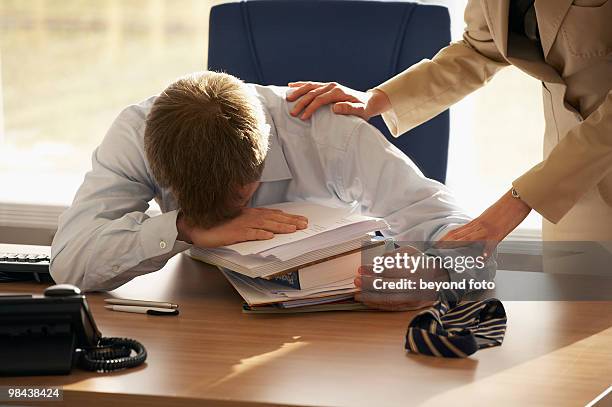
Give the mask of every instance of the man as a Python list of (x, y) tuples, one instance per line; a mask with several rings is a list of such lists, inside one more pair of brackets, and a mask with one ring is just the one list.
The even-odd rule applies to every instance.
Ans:
[[(426, 178), (408, 158), (387, 142), (375, 128), (358, 118), (337, 116), (328, 110), (319, 111), (309, 123), (289, 116), (291, 104), (285, 101), (287, 88), (247, 85), (227, 74), (204, 71), (179, 79), (159, 95), (125, 109), (118, 117), (93, 155), (92, 166), (69, 209), (61, 217), (52, 248), (51, 274), (56, 281), (75, 284), (85, 290), (111, 290), (139, 275), (158, 270), (174, 255), (195, 246), (216, 247), (248, 240), (269, 239), (276, 233), (289, 233), (307, 226), (307, 218), (278, 211), (251, 208), (287, 201), (309, 200), (332, 206), (346, 206), (358, 203), (363, 213), (386, 219), (390, 226), (386, 234), (399, 240), (420, 241), (434, 240), (455, 226), (467, 223), (469, 219), (457, 206), (452, 196), (443, 185)], [(151, 218), (145, 213), (152, 198), (158, 202), (163, 214)]]

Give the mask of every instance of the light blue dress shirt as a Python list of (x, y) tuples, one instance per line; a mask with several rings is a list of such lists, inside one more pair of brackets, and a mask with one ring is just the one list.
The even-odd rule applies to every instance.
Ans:
[[(308, 122), (289, 116), (292, 104), (284, 100), (289, 88), (249, 85), (259, 96), (271, 127), (270, 144), (259, 188), (254, 194), (251, 206), (261, 206), (288, 201), (308, 200), (331, 206), (345, 206), (357, 204), (363, 214), (384, 218), (391, 227), (385, 234), (399, 240), (416, 241), (436, 240), (452, 227), (469, 222), (469, 218), (459, 207), (445, 186), (424, 176), (410, 159), (387, 141), (378, 130), (359, 118), (333, 114), (329, 108), (320, 109)], [(156, 97), (151, 97), (143, 102), (123, 109), (92, 156), (92, 170), (88, 172), (71, 206), (59, 219), (59, 227), (52, 246), (51, 274), (57, 283), (72, 283), (84, 290), (111, 290), (137, 276), (159, 270), (173, 256), (191, 247), (178, 239), (176, 226), (177, 202), (169, 191), (160, 187), (153, 178), (146, 159), (143, 146), (145, 119)], [(151, 217), (144, 213), (153, 199), (159, 203), (162, 215)]]

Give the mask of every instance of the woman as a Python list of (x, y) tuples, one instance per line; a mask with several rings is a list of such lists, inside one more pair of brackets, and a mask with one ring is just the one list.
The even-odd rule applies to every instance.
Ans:
[(333, 83), (296, 82), (288, 85), (296, 89), (287, 98), (291, 101), (298, 100), (291, 113), (306, 120), (321, 106), (333, 103), (333, 112), (360, 116), (366, 120), (380, 113), (395, 137), (430, 119), (484, 84), (500, 69), (511, 64), (542, 81), (546, 125), (543, 161), (515, 180), (500, 199), (470, 223), (447, 234), (440, 241), (464, 241), (485, 240), (496, 244), (511, 232), (534, 209), (544, 217), (543, 236), (545, 240), (573, 240), (612, 241), (612, 23), (612, 0), (517, 0), (470, 0), (465, 11), (466, 29), (462, 40), (445, 47), (431, 60), (424, 60), (365, 94)]

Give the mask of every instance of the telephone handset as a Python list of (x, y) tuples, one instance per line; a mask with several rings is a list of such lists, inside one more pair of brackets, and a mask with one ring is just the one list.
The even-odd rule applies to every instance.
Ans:
[(109, 371), (138, 366), (146, 361), (147, 353), (143, 345), (134, 340), (125, 338), (104, 338), (98, 330), (85, 298), (77, 287), (65, 283), (47, 288), (43, 295), (21, 294), (0, 295), (0, 362), (0, 376), (26, 375), (69, 374), (74, 364), (86, 370), (99, 371)]

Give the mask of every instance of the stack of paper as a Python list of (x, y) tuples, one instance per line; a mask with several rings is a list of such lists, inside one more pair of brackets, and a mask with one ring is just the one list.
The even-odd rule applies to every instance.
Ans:
[(289, 202), (267, 206), (267, 208), (283, 210), (288, 213), (302, 215), (310, 220), (307, 228), (293, 233), (276, 235), (273, 239), (261, 241), (250, 241), (227, 246), (227, 248), (243, 256), (256, 255), (263, 257), (272, 257), (285, 261), (307, 252), (328, 248), (340, 242), (345, 242), (359, 238), (371, 232), (388, 228), (387, 224), (384, 220), (365, 216), (354, 213), (355, 207), (332, 208), (308, 202)]
[(287, 273), (328, 258), (341, 254), (353, 251), (358, 250), (363, 246), (366, 236), (362, 234), (359, 238), (338, 244), (334, 246), (315, 251), (303, 253), (285, 261), (280, 260), (273, 256), (263, 256), (258, 254), (250, 255), (242, 255), (232, 250), (230, 246), (226, 248), (204, 250), (195, 248), (191, 250), (191, 256), (201, 261), (221, 267), (226, 268), (252, 278), (261, 277), (266, 278), (283, 273)]
[(371, 233), (389, 227), (384, 220), (355, 214), (352, 208), (331, 208), (309, 202), (295, 202), (266, 206), (280, 209), (286, 212), (306, 216), (309, 220), (308, 228), (291, 234), (280, 234), (269, 240), (246, 242), (215, 249), (191, 249), (191, 257), (220, 267), (224, 275), (246, 301), (245, 310), (252, 312), (278, 311), (282, 309), (307, 310), (355, 309), (360, 307), (351, 300), (356, 289), (353, 282), (362, 259), (362, 251), (378, 246), (382, 242), (373, 242)]

